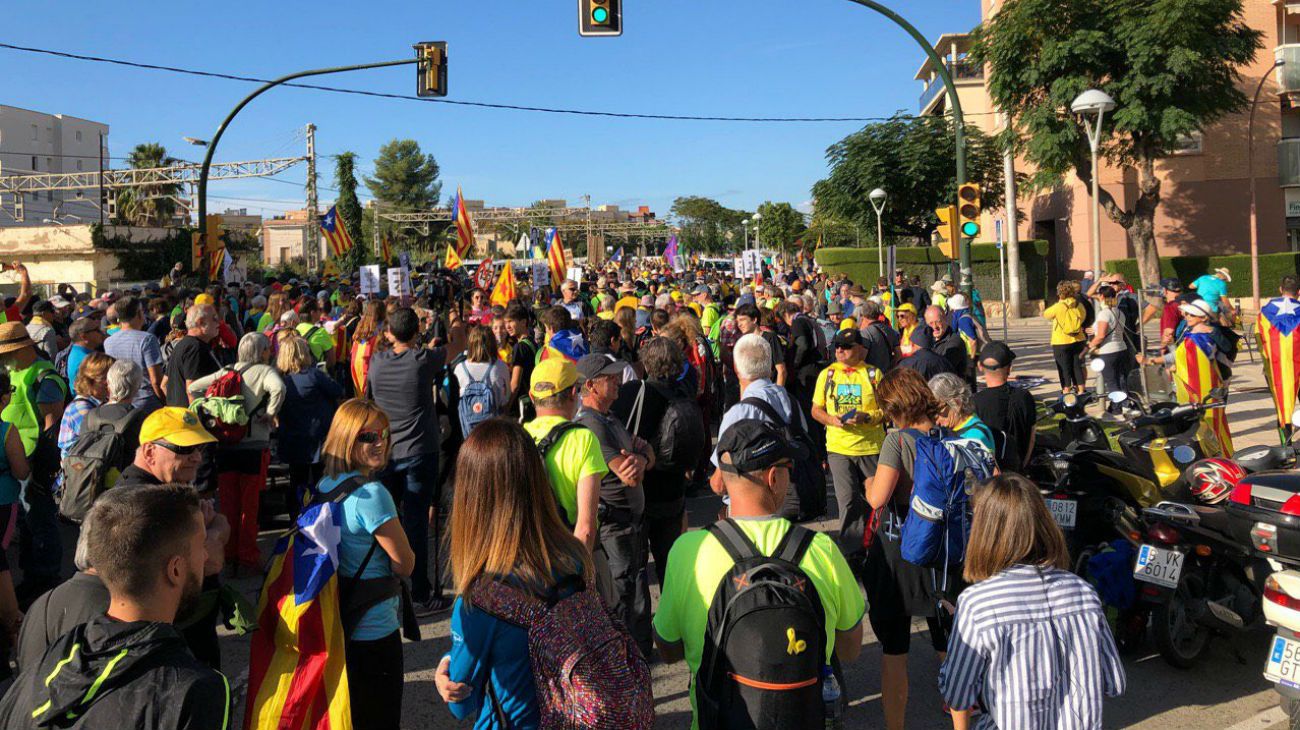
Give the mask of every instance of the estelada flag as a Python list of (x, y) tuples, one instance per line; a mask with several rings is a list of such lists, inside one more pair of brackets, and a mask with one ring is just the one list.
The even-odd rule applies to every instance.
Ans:
[(1296, 341), (1296, 332), (1300, 325), (1300, 301), (1284, 296), (1269, 301), (1262, 307), (1257, 319), (1257, 336), (1260, 352), (1264, 362), (1266, 378), (1275, 404), (1279, 426), (1285, 429), (1290, 425), (1300, 391), (1300, 348)]
[(474, 236), (471, 217), (465, 205), (462, 192), (458, 185), (456, 200), (453, 209), (453, 217), (452, 221), (457, 233), (457, 244), (456, 249), (459, 256), (464, 257), (469, 250), (474, 241)]
[(512, 263), (506, 260), (489, 300), (492, 305), (505, 307), (516, 298), (516, 289)]
[(390, 264), (392, 259), (391, 247), (389, 238), (387, 236), (383, 236), (380, 241), (381, 245), (381, 250), (380, 252), (382, 263), (386, 266)]
[(208, 276), (209, 281), (219, 281), (222, 277), (225, 260), (226, 249), (223, 247), (213, 250), (208, 256), (208, 263), (209, 267)]
[(455, 270), (459, 268), (463, 265), (463, 262), (459, 255), (458, 256), (454, 248), (449, 242), (444, 263), (445, 268), (451, 270)]
[(558, 230), (550, 227), (547, 232), (548, 243), (547, 252), (548, 267), (554, 284), (557, 288), (564, 282), (567, 272), (567, 262), (560, 236)]
[(258, 605), (258, 631), (251, 636), (247, 702), (244, 724), (245, 729), (286, 728), (317, 730), (352, 730), (350, 696), (345, 661), (345, 643), (338, 596), (338, 572), (343, 512), (337, 501), (309, 505), (296, 520), (296, 530), (278, 540)]
[[(1217, 360), (1217, 348), (1210, 334), (1189, 332), (1174, 345), (1174, 362), (1177, 399), (1180, 403), (1197, 404), (1203, 402), (1209, 395), (1211, 390), (1223, 383)], [(1207, 409), (1203, 417), (1203, 424), (1198, 437), (1207, 455), (1218, 455), (1210, 438), (1216, 439), (1221, 449), (1221, 455), (1230, 458), (1234, 452), (1226, 411), (1221, 408)]]
[(336, 206), (331, 206), (330, 210), (320, 219), (320, 228), (328, 243), (332, 255), (336, 257), (343, 255), (353, 247), (353, 241), (345, 226), (338, 216)]

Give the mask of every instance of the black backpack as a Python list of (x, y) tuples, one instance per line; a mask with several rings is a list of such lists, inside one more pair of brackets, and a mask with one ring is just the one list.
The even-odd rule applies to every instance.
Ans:
[(821, 686), (826, 654), (825, 614), (815, 586), (798, 565), (816, 535), (813, 531), (793, 524), (771, 557), (763, 555), (732, 519), (726, 519), (706, 528), (736, 562), (719, 583), (709, 608), (701, 663), (695, 679), (697, 714), (700, 730), (748, 728), (767, 730), (825, 727), (825, 710)]
[[(586, 427), (581, 424), (573, 421), (566, 421), (553, 426), (543, 438), (535, 442), (540, 456), (544, 463), (546, 457), (549, 452), (567, 432)], [(576, 526), (571, 524), (562, 506), (555, 500), (555, 506), (562, 523), (571, 529)]]
[(125, 453), (126, 425), (137, 415), (133, 408), (115, 420), (99, 419), (96, 408), (87, 414), (81, 430), (62, 460), (63, 480), (58, 497), (58, 512), (62, 517), (79, 524), (83, 521), (97, 497), (114, 484), (131, 456)]
[(792, 443), (802, 443), (809, 457), (795, 462), (781, 516), (794, 521), (806, 521), (824, 514), (827, 508), (826, 481), (817, 446), (801, 425), (793, 421), (787, 424), (773, 406), (762, 399), (753, 397), (743, 399), (740, 403), (754, 407), (761, 411), (767, 421), (778, 428), (786, 440)]

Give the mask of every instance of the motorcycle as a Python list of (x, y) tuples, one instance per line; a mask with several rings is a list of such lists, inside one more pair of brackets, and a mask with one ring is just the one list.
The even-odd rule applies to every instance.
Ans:
[(1229, 515), (1223, 507), (1164, 502), (1143, 510), (1144, 531), (1134, 565), (1134, 578), (1141, 583), (1138, 599), (1152, 610), (1152, 635), (1161, 656), (1174, 667), (1191, 668), (1204, 655), (1214, 634), (1238, 635), (1263, 623), (1261, 603), (1267, 577), (1274, 571), (1269, 562), (1235, 539)]
[(1276, 633), (1271, 643), (1264, 670), (1264, 677), (1273, 683), (1279, 695), (1280, 705), (1288, 716), (1288, 727), (1292, 730), (1300, 730), (1300, 570), (1286, 569), (1271, 574), (1265, 581), (1263, 597), (1263, 611), (1267, 624), (1276, 628)]

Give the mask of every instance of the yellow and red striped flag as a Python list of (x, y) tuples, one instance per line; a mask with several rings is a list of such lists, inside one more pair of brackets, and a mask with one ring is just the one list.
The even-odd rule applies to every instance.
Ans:
[(459, 268), (463, 265), (463, 261), (460, 256), (456, 253), (455, 247), (449, 243), (448, 245), (444, 263), (445, 268), (451, 270), (455, 270)]
[(250, 648), (248, 690), (244, 726), (248, 730), (267, 728), (293, 728), (297, 730), (351, 730), (351, 704), (345, 662), (345, 644), (338, 597), (337, 571), (343, 514), (338, 502), (326, 502), (308, 506), (297, 519), (296, 531), (278, 541), (258, 606), (258, 631), (253, 634)]
[(548, 267), (554, 284), (557, 288), (564, 282), (567, 272), (567, 262), (560, 236), (558, 230), (550, 227), (547, 232), (548, 243), (547, 252)]
[(382, 236), (380, 241), (381, 247), (380, 256), (381, 254), (382, 263), (386, 266), (390, 264), (392, 260), (392, 255), (390, 241), (387, 236)]
[(209, 281), (217, 281), (222, 278), (226, 251), (227, 250), (223, 247), (212, 250), (208, 255), (208, 264), (209, 268), (208, 277)]
[(332, 256), (337, 257), (341, 256), (350, 250), (353, 246), (353, 241), (345, 226), (338, 216), (336, 206), (331, 206), (330, 210), (320, 219), (320, 228), (327, 241)]
[(458, 185), (456, 200), (453, 209), (453, 217), (452, 221), (457, 233), (457, 254), (462, 257), (466, 255), (474, 241), (474, 236), (472, 222), (469, 212), (465, 205), (462, 192)]
[(1298, 397), (1300, 393), (1300, 343), (1296, 343), (1297, 331), (1300, 327), (1300, 301), (1284, 296), (1269, 301), (1262, 307), (1257, 320), (1257, 337), (1260, 352), (1264, 362), (1266, 379), (1275, 404), (1279, 427), (1289, 432)]
[[(1216, 347), (1209, 333), (1188, 332), (1176, 345), (1174, 363), (1177, 398), (1180, 403), (1199, 404), (1208, 397), (1211, 390), (1222, 384), (1222, 377), (1215, 357)], [(1203, 419), (1203, 424), (1198, 437), (1207, 455), (1222, 455), (1230, 458), (1234, 452), (1226, 411), (1221, 408), (1207, 409)]]
[(502, 270), (491, 294), (490, 301), (492, 305), (505, 307), (516, 298), (516, 289), (512, 262), (508, 260), (504, 262)]

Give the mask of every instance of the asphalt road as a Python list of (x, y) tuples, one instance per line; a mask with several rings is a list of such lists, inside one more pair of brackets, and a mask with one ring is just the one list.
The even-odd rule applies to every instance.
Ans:
[[(1286, 727), (1270, 684), (1260, 676), (1271, 631), (1265, 629), (1231, 640), (1217, 638), (1203, 661), (1190, 671), (1169, 667), (1149, 646), (1124, 658), (1128, 679), (1127, 692), (1105, 704), (1106, 728), (1142, 728), (1150, 730), (1184, 730), (1188, 728), (1223, 728), (1231, 730), (1269, 730)], [(470, 727), (453, 719), (437, 696), (432, 678), (437, 661), (449, 647), (447, 616), (426, 620), (422, 627), (423, 641), (405, 645), (406, 682), (403, 703), (403, 728), (422, 729)], [(1271, 403), (1262, 388), (1262, 371), (1242, 352), (1233, 383), (1233, 399), (1228, 409), (1237, 447), (1258, 443), (1276, 443)], [(908, 710), (909, 728), (940, 728), (948, 725), (936, 687), (938, 660), (930, 645), (923, 620), (914, 624), (910, 669), (911, 695)], [(884, 727), (880, 698), (880, 648), (868, 626), (861, 659), (846, 667), (845, 693), (849, 704), (845, 727)], [(1019, 356), (1014, 369), (1017, 375), (1044, 375), (1048, 382), (1033, 391), (1037, 398), (1057, 393), (1055, 372), (1045, 327), (1039, 319), (1012, 324), (1009, 339)], [(685, 664), (653, 666), (659, 727), (673, 729), (691, 727)], [(246, 672), (248, 638), (227, 635), (222, 641), (225, 668), (233, 680)], [(716, 515), (717, 503), (713, 498), (692, 499), (690, 506), (692, 529), (706, 524)], [(234, 581), (254, 597), (260, 584), (252, 578)], [(832, 521), (817, 523), (818, 529), (833, 530)]]

